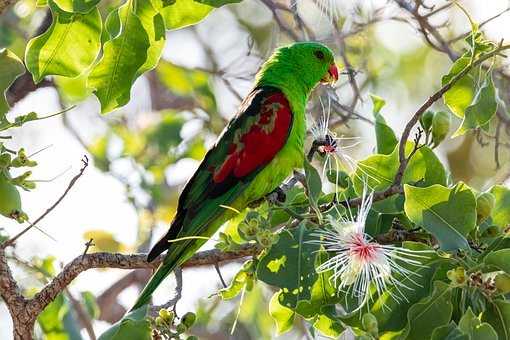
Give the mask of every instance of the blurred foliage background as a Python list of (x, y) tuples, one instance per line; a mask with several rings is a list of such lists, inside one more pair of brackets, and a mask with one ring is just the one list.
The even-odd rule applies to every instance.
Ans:
[[(7, 118), (33, 111), (50, 114), (76, 105), (67, 113), (12, 131), (12, 139), (4, 142), (12, 150), (23, 146), (39, 164), (32, 175), (41, 189), (22, 193), (23, 210), (30, 216), (38, 215), (65, 186), (73, 172), (68, 167), (75, 167), (83, 153), (90, 154), (94, 167), (58, 211), (40, 226), (54, 239), (34, 230), (18, 246), (14, 257), (15, 273), (27, 291), (39, 286), (63, 264), (81, 253), (87, 240), (94, 238), (94, 250), (117, 252), (144, 252), (165, 231), (175, 211), (179, 191), (235, 111), (240, 101), (250, 89), (255, 73), (275, 47), (297, 40), (313, 39), (326, 43), (337, 55), (337, 63), (346, 71), (334, 90), (334, 102), (321, 102), (325, 89), (316, 89), (309, 107), (310, 121), (331, 110), (331, 127), (338, 135), (360, 137), (358, 146), (345, 151), (355, 159), (362, 159), (375, 150), (371, 94), (383, 97), (387, 104), (382, 111), (388, 123), (399, 134), (410, 115), (440, 84), (441, 76), (447, 73), (451, 65), (450, 52), (464, 49), (462, 38), (471, 29), (466, 16), (448, 1), (419, 1), (419, 14), (403, 5), (414, 1), (247, 0), (215, 9), (206, 5), (197, 6), (194, 18), (181, 18), (182, 22), (173, 22), (171, 12), (165, 20), (167, 25), (184, 26), (167, 32), (161, 60), (154, 69), (142, 75), (133, 83), (130, 102), (102, 116), (100, 103), (84, 85), (91, 68), (77, 78), (44, 77), (35, 85), (28, 73), (17, 79), (6, 94), (11, 108)], [(72, 301), (80, 300), (94, 329), (99, 331), (120, 318), (150, 273), (139, 271), (127, 274), (115, 269), (83, 274), (40, 318), (38, 334), (49, 339), (74, 339), (87, 336), (86, 325), (75, 322), (78, 316)], [(258, 285), (245, 296), (234, 335), (228, 335), (239, 308), (239, 299), (227, 302), (209, 294), (216, 292), (221, 284), (213, 269), (185, 270), (183, 296), (178, 306), (179, 311), (195, 310), (198, 318), (193, 332), (202, 339), (274, 339), (275, 327), (267, 311), (268, 300), (273, 293), (267, 286)], [(462, 180), (479, 191), (509, 179), (510, 117), (505, 109), (488, 131), (475, 130), (455, 139), (447, 138), (436, 150), (454, 181)], [(0, 49), (6, 47), (22, 59), (27, 41), (45, 30), (51, 22), (51, 15), (40, 0), (21, 0), (12, 5), (0, 18)], [(492, 41), (510, 38), (508, 0), (481, 2), (466, 0), (462, 2)], [(502, 100), (509, 100), (507, 61), (502, 60), (503, 76), (496, 78)], [(0, 306), (0, 338), (7, 339), (11, 333), (6, 309)], [(311, 336), (303, 323), (280, 338), (293, 339)], [(103, 19), (121, 1), (102, 0), (97, 7)], [(20, 227), (16, 222), (1, 219), (0, 234), (15, 233)], [(162, 302), (174, 284), (170, 278), (155, 299)], [(222, 269), (228, 282), (240, 265), (232, 263)], [(449, 132), (454, 132), (462, 121), (455, 119)], [(197, 25), (185, 27), (210, 13)], [(434, 110), (447, 110), (438, 101)], [(185, 6), (194, 2), (177, 0)], [(104, 30), (100, 39), (108, 39)]]

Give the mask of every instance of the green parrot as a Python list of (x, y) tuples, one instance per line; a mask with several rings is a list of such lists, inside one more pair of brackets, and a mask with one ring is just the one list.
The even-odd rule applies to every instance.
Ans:
[(166, 276), (190, 257), (227, 221), (236, 215), (234, 211), (226, 206), (242, 211), (251, 203), (264, 197), (275, 190), (292, 172), (294, 168), (302, 168), (304, 159), (304, 143), (306, 131), (305, 107), (311, 92), (319, 82), (332, 83), (338, 81), (338, 70), (334, 62), (334, 56), (331, 50), (322, 44), (314, 42), (301, 42), (279, 48), (264, 64), (256, 77), (255, 86), (243, 101), (237, 113), (228, 124), (185, 187), (179, 198), (177, 211), (168, 232), (154, 246), (148, 255), (148, 262), (152, 261), (167, 249), (168, 251), (162, 263), (142, 292), (132, 310), (139, 308), (148, 303), (152, 294)]

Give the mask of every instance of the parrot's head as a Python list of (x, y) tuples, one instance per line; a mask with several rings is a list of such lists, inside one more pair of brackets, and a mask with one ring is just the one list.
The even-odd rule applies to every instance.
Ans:
[(304, 89), (307, 93), (313, 89), (318, 83), (324, 83), (333, 84), (338, 80), (339, 74), (337, 66), (335, 65), (333, 52), (329, 48), (322, 44), (317, 42), (300, 42), (278, 48), (263, 66), (258, 76), (258, 83), (268, 83), (282, 87), (296, 87)]

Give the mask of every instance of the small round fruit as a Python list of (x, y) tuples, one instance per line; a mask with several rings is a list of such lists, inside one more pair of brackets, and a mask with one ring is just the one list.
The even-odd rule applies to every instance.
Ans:
[(0, 173), (0, 214), (1, 214), (7, 217), (16, 219), (22, 213), (21, 206), (21, 198), (16, 186), (11, 183), (10, 182), (5, 175)]

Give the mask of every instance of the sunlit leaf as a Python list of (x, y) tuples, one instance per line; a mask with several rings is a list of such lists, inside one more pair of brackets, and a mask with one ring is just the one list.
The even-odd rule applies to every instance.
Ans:
[(4, 50), (0, 50), (0, 129), (4, 124), (8, 124), (5, 118), (5, 114), (9, 109), (9, 107), (5, 97), (5, 94), (7, 90), (17, 77), (25, 72), (25, 69), (21, 60), (13, 53), (6, 49), (2, 49)]
[(46, 32), (30, 41), (27, 46), (27, 50), (25, 58), (27, 68), (33, 76), (35, 83), (40, 82), (46, 75), (59, 75), (69, 77), (76, 77), (83, 73), (95, 60), (100, 50), (101, 20), (100, 14), (98, 9), (94, 9), (85, 14), (69, 13), (63, 11), (50, 0), (50, 8), (52, 9), (53, 19), (52, 23)]
[(495, 199), (495, 205), (492, 211), (491, 218), (492, 216), (492, 222), (496, 225), (501, 229), (507, 228), (510, 224), (510, 189), (504, 186), (500, 185), (495, 185), (490, 192), (494, 195)]
[(129, 100), (131, 87), (134, 81), (139, 74), (139, 69), (147, 62), (151, 40), (142, 22), (134, 12), (133, 8), (134, 4), (134, 0), (128, 0), (125, 4), (118, 9), (110, 13), (110, 16), (117, 17), (120, 23), (120, 33), (110, 40), (105, 43), (103, 49), (103, 56), (93, 69), (89, 76), (88, 83), (88, 87), (93, 89), (101, 104), (101, 109), (102, 113), (106, 113), (126, 104)]
[(453, 138), (464, 134), (470, 130), (479, 127), (486, 127), (489, 122), (496, 113), (498, 105), (496, 95), (496, 90), (492, 78), (491, 72), (488, 72), (482, 85), (476, 94), (472, 104), (466, 108), (464, 118), (462, 124), (454, 134)]
[(62, 11), (78, 13), (82, 13), (83, 14), (87, 13), (98, 4), (101, 0), (52, 0)]
[(467, 234), (476, 226), (476, 200), (472, 191), (465, 184), (461, 183), (455, 187), (450, 189), (440, 185), (435, 185), (424, 188), (415, 187), (408, 185), (404, 185), (405, 199), (405, 203), (404, 208), (407, 215), (413, 222), (422, 227), (436, 237), (440, 245), (443, 250), (455, 250), (461, 248), (468, 248), (468, 244), (466, 238)]
[[(475, 82), (472, 76), (469, 74), (463, 77), (448, 90), (443, 97), (445, 103), (455, 115), (461, 118), (464, 118), (464, 113), (468, 106), (472, 103), (475, 93)], [(442, 81), (442, 86), (447, 83), (455, 76), (463, 70), (471, 63), (471, 56), (463, 56), (455, 61), (447, 75), (443, 76)]]

